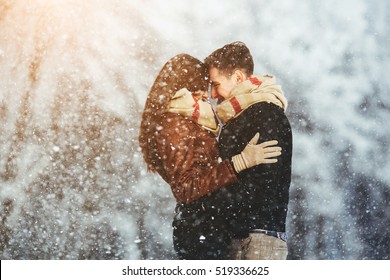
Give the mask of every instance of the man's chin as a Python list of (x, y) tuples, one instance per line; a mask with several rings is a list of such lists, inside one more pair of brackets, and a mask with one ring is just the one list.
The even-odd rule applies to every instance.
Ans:
[(226, 100), (223, 98), (217, 98), (217, 104), (219, 104), (223, 102), (224, 101)]

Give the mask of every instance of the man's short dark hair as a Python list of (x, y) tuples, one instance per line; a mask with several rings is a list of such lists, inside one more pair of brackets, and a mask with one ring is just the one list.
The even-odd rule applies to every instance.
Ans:
[(205, 63), (208, 68), (215, 67), (224, 74), (230, 76), (236, 69), (240, 69), (244, 71), (248, 76), (252, 75), (254, 70), (254, 65), (253, 58), (247, 46), (242, 42), (237, 41), (226, 45), (221, 48), (216, 50), (212, 53), (205, 59)]

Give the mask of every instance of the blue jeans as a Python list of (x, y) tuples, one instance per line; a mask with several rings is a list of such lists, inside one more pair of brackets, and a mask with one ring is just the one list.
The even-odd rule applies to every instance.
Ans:
[(270, 235), (265, 232), (261, 231), (262, 232), (251, 232), (247, 238), (237, 239), (233, 239), (230, 250), (228, 259), (245, 260), (285, 260), (287, 256), (287, 243), (280, 238)]

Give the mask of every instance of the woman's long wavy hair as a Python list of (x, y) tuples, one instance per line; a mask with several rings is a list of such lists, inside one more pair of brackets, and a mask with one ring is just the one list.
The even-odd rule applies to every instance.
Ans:
[(142, 151), (143, 157), (147, 165), (148, 171), (163, 173), (161, 159), (158, 154), (156, 146), (156, 139), (157, 129), (163, 120), (162, 116), (167, 110), (169, 102), (178, 90), (185, 88), (192, 92), (199, 90), (207, 90), (208, 86), (208, 71), (205, 65), (199, 60), (187, 54), (179, 54), (169, 60), (163, 67), (159, 73), (148, 95), (145, 105), (140, 127), (139, 142)]

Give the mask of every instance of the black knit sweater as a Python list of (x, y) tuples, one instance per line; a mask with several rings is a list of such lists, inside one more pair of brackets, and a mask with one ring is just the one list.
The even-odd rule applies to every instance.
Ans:
[(283, 110), (279, 107), (271, 103), (261, 102), (250, 106), (237, 117), (226, 124), (222, 130), (219, 141), (219, 148), (222, 159), (230, 159), (241, 152), (256, 132), (260, 133), (259, 143), (270, 140), (277, 140), (279, 145), (282, 149), (282, 155), (278, 158), (278, 162), (273, 164), (262, 164), (238, 173), (239, 184), (230, 186), (225, 192), (219, 194), (218, 200), (226, 210), (226, 220), (236, 237), (246, 237), (251, 229), (256, 228), (284, 232), (286, 220), (291, 178), (292, 138), (291, 126)]

